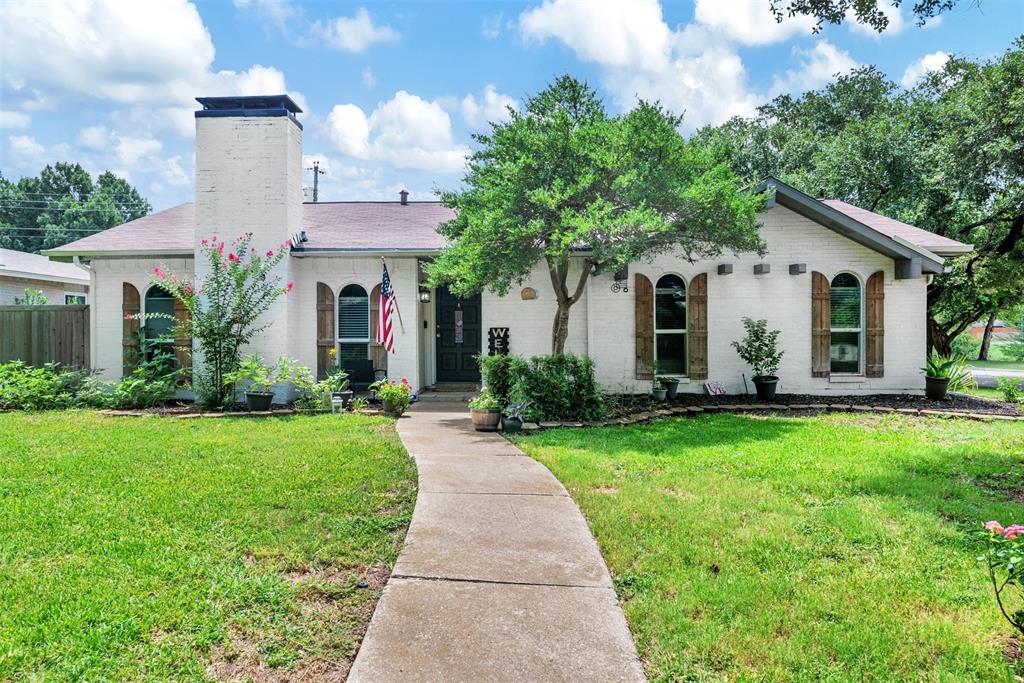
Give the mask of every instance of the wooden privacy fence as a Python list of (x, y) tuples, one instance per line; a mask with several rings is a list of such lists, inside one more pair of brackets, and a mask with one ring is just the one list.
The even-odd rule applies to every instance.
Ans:
[(90, 363), (89, 328), (89, 305), (44, 305), (40, 306), (0, 306), (0, 364), (19, 359), (37, 367), (52, 362), (88, 369)]

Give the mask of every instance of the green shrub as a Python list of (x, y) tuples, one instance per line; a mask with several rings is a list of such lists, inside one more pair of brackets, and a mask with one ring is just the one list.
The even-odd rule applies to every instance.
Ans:
[(1018, 332), (1011, 341), (1002, 345), (1001, 349), (1004, 355), (1011, 360), (1016, 361), (1024, 361), (1024, 332)]
[(1019, 403), (1024, 402), (1024, 391), (1020, 387), (1020, 377), (1005, 377), (998, 380), (997, 387), (1002, 394), (1005, 401), (1013, 403)]
[(953, 353), (964, 357), (971, 360), (977, 359), (980, 353), (982, 342), (968, 333), (964, 333), (955, 338), (951, 343)]
[(512, 399), (512, 391), (516, 381), (525, 371), (527, 367), (526, 361), (521, 356), (507, 355), (481, 356), (477, 358), (480, 366), (484, 384), (498, 401), (502, 408), (508, 405)]
[(47, 410), (71, 407), (78, 404), (77, 395), (90, 372), (86, 370), (67, 368), (51, 363), (37, 368), (19, 360), (0, 365), (0, 407), (9, 409), (32, 410)]
[(532, 421), (587, 421), (600, 419), (606, 412), (601, 389), (595, 378), (593, 362), (590, 358), (569, 354), (532, 357), (515, 379), (511, 395), (512, 401), (527, 401), (526, 419)]

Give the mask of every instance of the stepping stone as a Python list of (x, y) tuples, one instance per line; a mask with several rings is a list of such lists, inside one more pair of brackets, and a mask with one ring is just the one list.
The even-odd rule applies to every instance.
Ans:
[(541, 427), (536, 423), (531, 423), (524, 423), (522, 427), (522, 431), (529, 432), (538, 431)]
[(721, 409), (721, 407), (717, 405), (707, 404), (699, 406), (706, 412), (719, 412)]
[(886, 406), (876, 406), (872, 408), (877, 412), (884, 413), (891, 413), (896, 412), (894, 408)]
[(855, 405), (851, 405), (850, 410), (854, 412), (873, 412), (874, 408), (870, 406)]
[(770, 404), (766, 407), (771, 410), (782, 411), (786, 411), (790, 410), (790, 406), (781, 404)]
[(687, 413), (689, 409), (685, 406), (676, 406), (671, 409), (671, 414), (679, 415)]
[(829, 407), (830, 410), (847, 411), (853, 407), (849, 404), (830, 404)]
[(813, 406), (809, 404), (791, 404), (787, 407), (791, 410), (807, 410), (812, 408)]
[(687, 411), (692, 414), (700, 414), (704, 412), (704, 408), (695, 406), (691, 406), (687, 408)]
[(826, 411), (830, 409), (830, 406), (826, 404), (810, 404), (807, 409), (818, 411)]
[(924, 409), (920, 410), (920, 415), (927, 416), (949, 417), (951, 415), (947, 411), (939, 410)]
[(656, 411), (659, 416), (666, 417), (672, 417), (676, 412), (672, 409), (660, 409)]
[(539, 422), (539, 427), (545, 429), (557, 428), (561, 426), (562, 422), (552, 421)]
[(918, 409), (906, 408), (898, 408), (894, 410), (897, 413), (911, 415), (918, 415)]

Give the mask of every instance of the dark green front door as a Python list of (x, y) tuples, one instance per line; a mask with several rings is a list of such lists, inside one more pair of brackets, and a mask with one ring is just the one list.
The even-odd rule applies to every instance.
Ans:
[(479, 295), (466, 299), (461, 299), (453, 295), (446, 288), (440, 287), (436, 290), (436, 353), (437, 382), (478, 382), (480, 378), (479, 368), (475, 356), (481, 353), (481, 300)]

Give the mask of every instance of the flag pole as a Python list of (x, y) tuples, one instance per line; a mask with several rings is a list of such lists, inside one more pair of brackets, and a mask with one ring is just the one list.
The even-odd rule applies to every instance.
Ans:
[[(393, 296), (393, 302), (400, 322), (400, 326), (403, 333), (404, 333), (404, 323), (398, 303), (397, 296)], [(381, 255), (380, 259), (382, 263), (382, 267), (386, 267), (385, 257)], [(392, 285), (392, 292), (394, 292), (394, 288)]]

